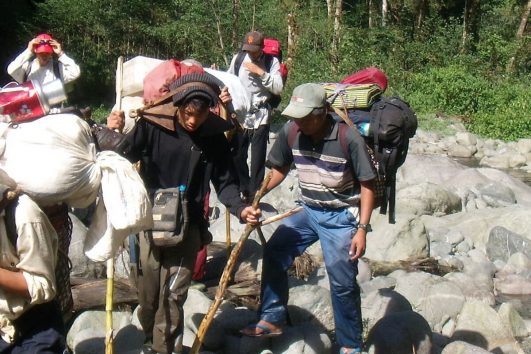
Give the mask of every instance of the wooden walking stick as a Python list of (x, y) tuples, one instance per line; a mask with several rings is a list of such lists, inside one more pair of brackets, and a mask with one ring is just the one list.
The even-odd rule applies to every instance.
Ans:
[[(106, 329), (105, 350), (105, 354), (113, 354), (113, 304), (114, 282), (114, 253), (111, 258), (107, 262), (107, 268), (106, 273), (107, 277), (106, 300), (106, 304), (105, 308), (106, 312)], [(116, 82), (116, 102), (117, 110), (121, 110), (123, 71), (123, 57), (119, 56), (117, 61)]]
[[(225, 211), (226, 233), (226, 239), (227, 259), (230, 257), (232, 244), (231, 241), (230, 217), (230, 210), (226, 206)], [(231, 114), (229, 114), (227, 107), (222, 103), (220, 101), (219, 105), (220, 111), (220, 115), (223, 119), (227, 121), (232, 120), (234, 123), (235, 117)], [(234, 136), (236, 128), (230, 130), (225, 132), (226, 139), (230, 142)]]
[[(197, 354), (204, 340), (204, 337), (214, 317), (214, 316), (222, 301), (231, 276), (232, 271), (241, 252), (244, 243), (255, 228), (255, 225), (247, 224), (245, 229), (239, 240), (232, 251), (222, 274), (219, 285), (217, 289), (214, 301), (202, 321), (192, 347), (189, 353), (192, 354)], [(266, 192), (266, 188), (272, 176), (272, 172), (270, 171), (264, 180), (260, 189), (256, 194), (252, 204), (254, 208), (258, 207), (259, 201)]]
[(231, 252), (231, 246), (232, 246), (231, 242), (231, 238), (230, 219), (230, 210), (226, 206), (225, 211), (226, 231), (226, 242), (227, 256), (227, 260), (230, 256)]

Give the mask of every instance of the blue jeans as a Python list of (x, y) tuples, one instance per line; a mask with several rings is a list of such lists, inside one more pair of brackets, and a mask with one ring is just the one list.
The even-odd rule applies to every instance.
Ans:
[(352, 234), (357, 228), (357, 222), (355, 218), (346, 208), (331, 210), (326, 210), (305, 205), (303, 211), (285, 219), (282, 225), (278, 227), (265, 247), (263, 261), (260, 319), (271, 323), (282, 324), (286, 322), (288, 295), (289, 293), (287, 271), (296, 257), (302, 254), (307, 247), (320, 239), (325, 263), (329, 278), (331, 295), (336, 331), (336, 340), (341, 347), (362, 348), (362, 327), (360, 289), (356, 281), (357, 269), (357, 262), (352, 262), (349, 256)]

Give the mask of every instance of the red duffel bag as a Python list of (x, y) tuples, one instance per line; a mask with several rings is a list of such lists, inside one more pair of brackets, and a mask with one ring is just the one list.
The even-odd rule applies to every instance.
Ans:
[(345, 78), (340, 82), (343, 84), (374, 84), (378, 85), (383, 93), (387, 87), (388, 80), (384, 72), (374, 67), (369, 67), (353, 73)]
[(147, 105), (152, 103), (165, 94), (169, 92), (169, 85), (177, 79), (184, 75), (192, 73), (203, 73), (204, 71), (202, 67), (195, 65), (183, 64), (175, 59), (170, 59), (161, 63), (146, 75), (143, 81), (143, 93), (144, 103)]

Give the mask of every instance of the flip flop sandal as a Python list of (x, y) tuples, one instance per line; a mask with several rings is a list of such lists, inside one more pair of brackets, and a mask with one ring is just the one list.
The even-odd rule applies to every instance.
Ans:
[[(257, 323), (255, 324), (251, 324), (247, 326), (242, 330), (240, 330), (240, 334), (250, 337), (274, 337), (279, 336), (283, 333), (282, 332), (281, 330), (273, 331), (268, 327), (264, 325)], [(249, 333), (245, 332), (246, 329), (253, 330), (260, 329), (261, 331), (257, 333), (256, 331), (251, 333)]]

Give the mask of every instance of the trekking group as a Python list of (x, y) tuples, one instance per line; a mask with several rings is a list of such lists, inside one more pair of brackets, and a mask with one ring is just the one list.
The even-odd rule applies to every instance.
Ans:
[[(302, 211), (284, 219), (264, 246), (259, 312), (256, 321), (241, 329), (241, 336), (260, 337), (280, 336), (288, 323), (288, 267), (313, 243), (320, 241), (329, 280), (339, 354), (361, 353), (363, 348), (360, 289), (356, 281), (357, 263), (365, 251), (373, 209), (378, 207), (394, 221), (394, 177), (407, 152), (407, 142), (416, 130), (416, 116), (401, 99), (380, 96), (387, 86), (387, 77), (375, 68), (360, 71), (338, 84), (304, 83), (295, 88), (280, 115), (288, 120), (278, 132), (267, 155), (272, 114), (279, 104), (287, 73), (278, 42), (254, 30), (244, 36), (240, 51), (234, 55), (226, 73), (203, 67), (195, 60), (165, 61), (144, 77), (143, 105), (132, 114), (118, 109), (109, 114), (103, 136), (95, 134), (96, 144), (101, 150), (110, 149), (136, 166), (143, 185), (141, 190), (149, 199), (149, 227), (138, 222), (138, 232), (133, 236), (139, 255), (135, 271), (139, 305), (139, 319), (146, 338), (142, 353), (183, 353), (184, 316), (183, 309), (192, 280), (200, 280), (206, 260), (206, 246), (213, 240), (208, 228), (208, 205), (212, 184), (218, 198), (241, 223), (259, 225), (262, 211), (251, 204), (264, 180), (266, 167), (272, 172), (264, 191), (269, 193), (286, 178), (292, 167), (296, 169), (300, 188)], [(53, 203), (39, 203), (8, 168), (10, 162), (5, 156), (0, 163), (0, 187), (2, 191), (0, 226), (0, 353), (66, 353), (65, 324), (72, 312), (72, 298), (69, 283), (68, 247), (72, 229), (68, 214), (72, 203), (57, 197)], [(41, 34), (28, 43), (28, 48), (9, 65), (8, 72), (19, 84), (32, 80), (42, 85), (58, 79), (67, 84), (80, 76), (79, 66), (65, 54), (60, 43), (48, 34)], [(132, 128), (126, 133), (120, 133), (132, 118)], [(241, 105), (235, 87), (243, 92)], [(19, 125), (32, 124), (45, 119), (35, 119)], [(97, 191), (85, 200), (96, 201)], [(106, 200), (107, 211), (110, 216), (113, 212)], [(354, 104), (347, 100), (355, 95)]]

